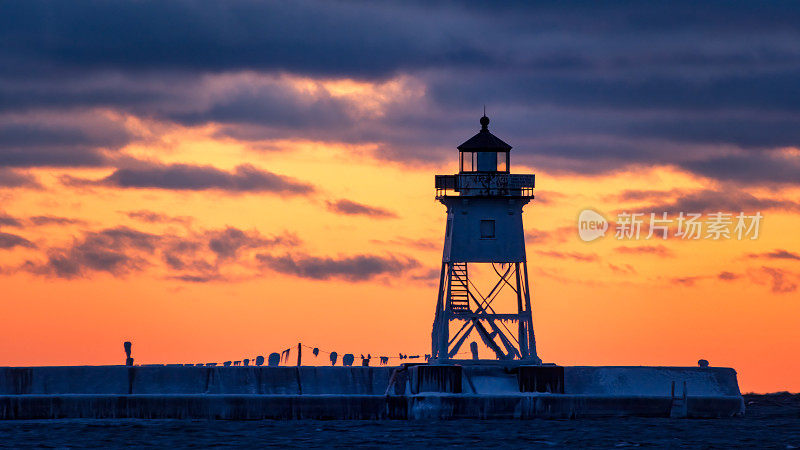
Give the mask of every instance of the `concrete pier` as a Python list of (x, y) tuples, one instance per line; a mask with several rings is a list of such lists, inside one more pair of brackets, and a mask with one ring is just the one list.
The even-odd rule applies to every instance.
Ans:
[(214, 367), (158, 366), (0, 367), (0, 419), (117, 418), (308, 419), (341, 419), (560, 418), (618, 416), (685, 417), (730, 417), (744, 414), (744, 406), (734, 370), (726, 368), (674, 367), (563, 367), (553, 366), (509, 367), (500, 365), (481, 364), (456, 366), (415, 365), (398, 367), (290, 367), (248, 366)]

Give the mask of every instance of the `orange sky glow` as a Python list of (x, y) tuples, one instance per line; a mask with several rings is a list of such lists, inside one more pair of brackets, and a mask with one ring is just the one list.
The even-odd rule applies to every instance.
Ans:
[[(381, 157), (381, 142), (356, 144), (323, 140), (317, 137), (243, 140), (219, 134), (220, 124), (186, 126), (100, 109), (91, 112), (123, 127), (140, 139), (108, 154), (111, 159), (210, 166), (230, 172), (245, 164), (314, 186), (310, 194), (123, 188), (97, 183), (115, 170), (101, 167), (46, 167), (30, 169), (40, 186), (0, 188), (1, 213), (24, 223), (24, 227), (2, 226), (0, 231), (22, 236), (30, 243), (0, 250), (1, 301), (0, 365), (118, 364), (123, 361), (122, 341), (131, 340), (137, 364), (219, 362), (278, 352), (299, 342), (331, 352), (380, 355), (428, 354), (444, 232), (445, 208), (434, 200), (433, 175), (457, 172), (455, 142), (449, 160), (401, 163)], [(618, 211), (661, 212), (652, 208), (686, 192), (742, 189), (663, 163), (592, 175), (553, 172), (515, 162), (515, 156), (528, 150), (509, 139), (513, 172), (537, 174), (536, 199), (524, 209), (537, 350), (544, 361), (567, 365), (695, 365), (699, 358), (737, 369), (742, 392), (800, 391), (800, 339), (798, 290), (800, 259), (768, 256), (777, 250), (800, 255), (800, 214), (780, 206), (764, 210), (759, 238), (685, 241), (678, 238), (620, 241), (610, 234), (589, 244), (577, 238), (577, 216), (588, 207), (613, 220)], [(58, 277), (42, 268), (50, 255), (68, 252), (91, 232), (121, 227), (165, 239), (201, 241), (230, 226), (256, 237), (262, 244), (241, 247), (226, 255), (198, 246), (192, 268), (176, 269), (166, 264), (162, 246), (136, 248), (131, 263), (115, 272), (89, 269), (73, 277)], [(365, 116), (382, 115), (385, 104), (423, 98), (425, 89), (407, 76), (374, 83), (348, 79), (318, 79), (284, 75), (257, 81), (282, 84), (310, 99), (345, 98)], [(278, 271), (259, 263), (259, 255), (292, 255), (337, 259), (374, 254), (397, 262), (401, 269), (359, 280), (335, 275), (316, 279)], [(748, 195), (800, 199), (797, 184), (776, 189), (754, 187)], [(379, 210), (374, 214), (342, 214), (331, 205), (342, 198)], [(254, 74), (217, 77), (211, 84), (229, 87)], [(635, 200), (621, 194), (630, 191), (659, 191), (658, 198)], [(477, 117), (463, 125), (463, 141), (476, 132)], [(61, 222), (33, 224), (37, 216), (67, 218)], [(503, 121), (493, 119), (492, 131), (503, 139)], [(316, 359), (308, 353), (303, 362), (327, 365), (324, 354)], [(786, 158), (798, 158), (798, 149), (786, 148)], [(188, 277), (214, 275), (199, 282)], [(148, 219), (143, 210), (160, 216)]]

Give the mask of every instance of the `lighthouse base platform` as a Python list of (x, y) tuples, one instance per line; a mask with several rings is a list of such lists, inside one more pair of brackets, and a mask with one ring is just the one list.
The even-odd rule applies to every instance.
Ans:
[(744, 415), (744, 405), (734, 369), (714, 367), (665, 367), (511, 366), (485, 362), (481, 364), (447, 365), (424, 364), (395, 367), (240, 367), (134, 366), (0, 367), (0, 419), (123, 418), (161, 419), (220, 419), (243, 420), (270, 419), (512, 419), (601, 417), (627, 416), (712, 418)]

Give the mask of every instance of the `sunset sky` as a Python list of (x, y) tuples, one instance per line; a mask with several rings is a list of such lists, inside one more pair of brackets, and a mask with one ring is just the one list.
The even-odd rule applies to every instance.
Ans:
[[(300, 342), (330, 352), (381, 355), (429, 354), (446, 210), (434, 198), (434, 175), (457, 172), (457, 146), (476, 133), (485, 104), (492, 132), (511, 145), (511, 172), (536, 174), (536, 198), (524, 211), (537, 348), (544, 361), (567, 365), (696, 365), (699, 358), (737, 369), (742, 392), (800, 391), (800, 52), (800, 4), (788, 2), (560, 2), (535, 5), (496, 5), (492, 3), (290, 2), (34, 1), (0, 2), (0, 365), (120, 364), (125, 360), (121, 342), (131, 339), (137, 364), (219, 362), (278, 352)], [(762, 213), (758, 239), (643, 239), (616, 240), (614, 230), (619, 212), (667, 213)], [(578, 238), (578, 214), (589, 207), (613, 222), (606, 236), (589, 243)], [(308, 356), (308, 364), (325, 364), (328, 358)]]

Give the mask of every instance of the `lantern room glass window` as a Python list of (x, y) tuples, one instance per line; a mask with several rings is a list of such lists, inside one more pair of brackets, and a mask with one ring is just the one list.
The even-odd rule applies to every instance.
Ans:
[(505, 151), (503, 152), (460, 152), (460, 172), (509, 172), (509, 152)]
[(497, 172), (509, 172), (509, 167), (510, 163), (509, 152), (505, 151), (506, 152), (497, 152)]
[(475, 157), (476, 153), (474, 152), (460, 152), (460, 166), (459, 168), (460, 172), (471, 172), (475, 171), (476, 165)]

